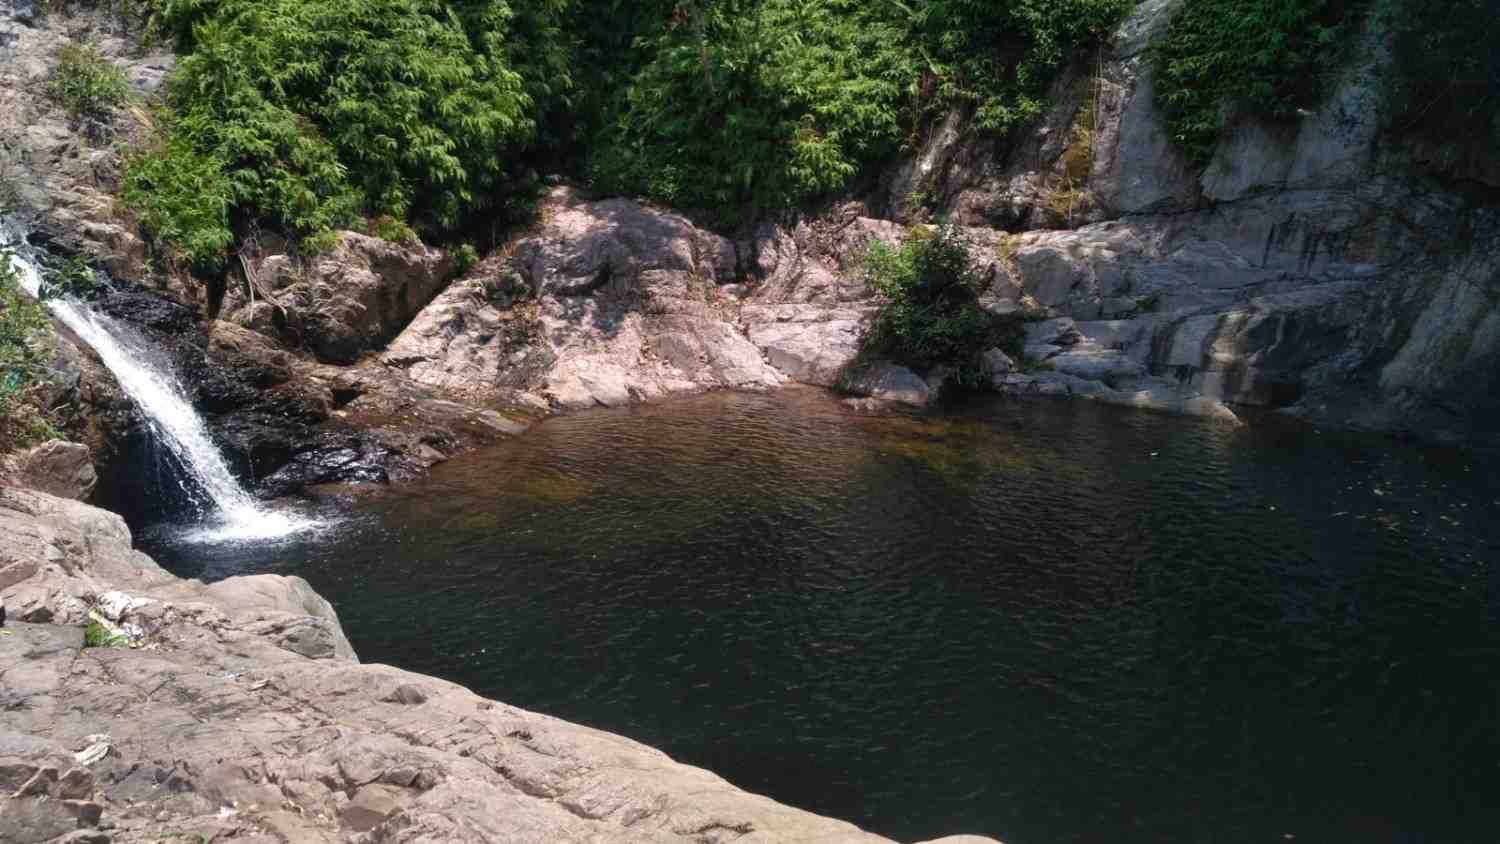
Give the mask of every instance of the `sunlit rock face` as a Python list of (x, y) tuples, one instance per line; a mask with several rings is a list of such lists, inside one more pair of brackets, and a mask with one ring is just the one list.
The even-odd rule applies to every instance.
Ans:
[(382, 361), (420, 383), (479, 398), (519, 389), (558, 409), (610, 406), (714, 388), (761, 389), (779, 386), (787, 380), (737, 326), (741, 308), (737, 254), (731, 241), (697, 227), (684, 218), (622, 199), (593, 201), (573, 189), (561, 188), (550, 194), (541, 212), (542, 220), (501, 253), (481, 263), (437, 297), (387, 349)]
[[(993, 307), (1075, 319), (1080, 338), (1070, 346), (1036, 350), (1035, 366), (996, 381), (1003, 390), (1053, 392), (1176, 410), (1248, 406), (1286, 409), (1317, 420), (1457, 438), (1493, 435), (1495, 365), (1500, 362), (1500, 258), (1492, 246), (1500, 237), (1500, 175), (1458, 137), (1446, 156), (1384, 136), (1379, 93), (1383, 36), (1374, 20), (1323, 104), (1281, 125), (1232, 115), (1208, 166), (1194, 169), (1174, 146), (1155, 107), (1149, 44), (1181, 3), (1154, 0), (1137, 5), (1098, 66), (1063, 75), (1048, 95), (1053, 106), (1035, 130), (1000, 145), (944, 123), (890, 180), (879, 204), (896, 218), (912, 222), (924, 212), (905, 201), (916, 192), (933, 198), (939, 214), (969, 227), (997, 229), (994, 244), (1003, 257), (989, 295)], [(1075, 179), (1078, 159), (1087, 160), (1086, 177)]]

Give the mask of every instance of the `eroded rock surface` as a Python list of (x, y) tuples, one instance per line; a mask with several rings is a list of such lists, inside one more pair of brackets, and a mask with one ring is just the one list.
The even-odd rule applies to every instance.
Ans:
[[(454, 684), (384, 666), (360, 665), (344, 640), (332, 608), (298, 578), (239, 577), (209, 586), (176, 578), (130, 547), (130, 535), (118, 516), (30, 490), (3, 489), (0, 496), (0, 598), (11, 611), (0, 648), (0, 839), (8, 842), (218, 840), (273, 842), (808, 842), (830, 844), (884, 841), (845, 822), (816, 816), (737, 789), (720, 778), (628, 739), (480, 698)], [(128, 635), (129, 647), (85, 647), (80, 625), (91, 610)]]
[(13, 458), (14, 473), (19, 484), (65, 498), (86, 501), (92, 494), (97, 482), (97, 476), (93, 463), (92, 452), (85, 444), (53, 440), (20, 453)]
[(353, 364), (362, 353), (378, 349), (395, 336), (442, 290), (453, 275), (453, 262), (444, 252), (417, 244), (404, 245), (344, 230), (331, 251), (322, 255), (302, 256), (274, 250), (247, 257), (241, 265), (239, 282), (227, 293), (223, 318), (283, 340), (289, 345), (306, 349), (325, 362)]
[(786, 379), (735, 326), (738, 298), (722, 289), (737, 280), (736, 250), (728, 240), (693, 226), (687, 219), (625, 200), (590, 201), (570, 188), (554, 190), (542, 210), (543, 223), (523, 235), (505, 254), (487, 260), (445, 291), (388, 348), (382, 359), (418, 382), (482, 400), (504, 389), (525, 391), (558, 408), (609, 406), (712, 388), (762, 389), (781, 385)]
[(130, 24), (108, 6), (22, 2), (0, 3), (0, 213), (16, 214), (39, 241), (50, 242), (65, 252), (84, 254), (116, 274), (137, 278), (145, 270), (146, 246), (134, 224), (116, 214), (113, 195), (119, 185), (121, 150), (133, 139), (141, 137), (145, 127), (123, 106), (100, 118), (75, 119), (45, 95), (58, 50), (69, 43), (89, 42), (122, 70), (137, 97), (156, 91), (175, 61), (169, 50), (144, 48), (138, 24)]
[(1377, 17), (1323, 104), (1289, 123), (1270, 123), (1231, 114), (1208, 166), (1196, 169), (1173, 147), (1156, 108), (1149, 45), (1181, 4), (1180, 0), (1143, 1), (1120, 28), (1102, 62), (1064, 72), (1048, 98), (1053, 107), (1037, 127), (1011, 142), (990, 142), (950, 121), (937, 127), (910, 167), (897, 172), (882, 203), (898, 220), (917, 221), (930, 212), (908, 201), (916, 194), (963, 225), (1008, 229), (996, 243), (1004, 259), (985, 299), (991, 309), (1074, 319), (1078, 337), (1067, 343), (1033, 343), (1024, 366), (995, 380), (1001, 390), (1079, 395), (1136, 405), (1223, 416), (1239, 405), (1275, 408), (1337, 424), (1406, 430), (1455, 439), (1493, 436), (1500, 340), (1500, 179), (1455, 137), (1446, 157), (1389, 135), (1380, 112), (1381, 34)]

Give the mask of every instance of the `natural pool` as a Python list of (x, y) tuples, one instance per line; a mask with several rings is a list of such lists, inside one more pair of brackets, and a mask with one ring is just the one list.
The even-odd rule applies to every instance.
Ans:
[(147, 531), (142, 545), (179, 574), (212, 578), (255, 572), (299, 573), (334, 603), (361, 658), (438, 675), (510, 703), (629, 735), (758, 792), (904, 840), (970, 830), (1017, 844), (1069, 842), (1494, 841), (1500, 818), (1500, 457), (1275, 424), (1239, 429), (1080, 402), (980, 400), (928, 416), (861, 417), (819, 391), (794, 390), (772, 395), (716, 394), (658, 405), (553, 418), (514, 440), (439, 467), (429, 481), (354, 504), (331, 529), (268, 546), (202, 547)]

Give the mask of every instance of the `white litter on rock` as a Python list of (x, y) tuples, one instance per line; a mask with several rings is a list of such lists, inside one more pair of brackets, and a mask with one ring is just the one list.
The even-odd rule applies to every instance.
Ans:
[(74, 754), (75, 761), (84, 766), (89, 766), (103, 758), (109, 753), (111, 746), (110, 736), (106, 734), (95, 734), (87, 737), (86, 741), (91, 742), (86, 748)]

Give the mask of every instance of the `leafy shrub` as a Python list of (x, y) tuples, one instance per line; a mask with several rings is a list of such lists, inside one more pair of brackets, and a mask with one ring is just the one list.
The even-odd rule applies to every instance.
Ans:
[(455, 276), (461, 276), (478, 263), (480, 259), (477, 249), (470, 243), (465, 242), (459, 245), (454, 251)]
[(1220, 127), (1220, 110), (1226, 103), (1273, 118), (1291, 118), (1299, 108), (1314, 107), (1325, 92), (1330, 75), (1338, 68), (1368, 0), (1187, 0), (1156, 49), (1157, 101), (1165, 113), (1169, 133), (1195, 164), (1206, 164), (1212, 154)]
[(1422, 131), (1445, 142), (1478, 136), (1500, 143), (1500, 50), (1494, 49), (1495, 0), (1187, 0), (1156, 51), (1158, 101), (1165, 111), (1170, 132), (1197, 164), (1206, 163), (1217, 139), (1221, 109), (1227, 106), (1274, 119), (1291, 117), (1300, 109), (1317, 107), (1368, 15), (1377, 15), (1390, 49), (1391, 69), (1382, 82), (1388, 128), (1399, 134)]
[(397, 244), (410, 246), (419, 242), (418, 234), (403, 221), (387, 215), (383, 215), (371, 221), (370, 226), (370, 232), (372, 236)]
[(323, 255), (333, 252), (338, 246), (340, 239), (338, 233), (332, 230), (324, 230), (305, 237), (301, 242), (301, 251), (307, 255)]
[(126, 205), (136, 212), (143, 227), (172, 258), (200, 270), (216, 270), (222, 263), (225, 251), (235, 239), (229, 225), (229, 213), (234, 200), (223, 160), (201, 153), (193, 147), (189, 137), (169, 131), (154, 147), (137, 151), (127, 158), (122, 185), (122, 197)]
[(1020, 350), (1018, 321), (995, 317), (978, 306), (979, 281), (971, 270), (969, 248), (956, 228), (946, 224), (933, 229), (917, 228), (899, 248), (877, 241), (872, 243), (864, 256), (863, 272), (866, 282), (887, 299), (865, 340), (864, 351), (922, 371), (940, 363), (958, 366), (962, 381), (979, 370), (982, 352), (998, 345), (1017, 357)]
[[(225, 248), (234, 219), (254, 219), (302, 236), (352, 224), (361, 214), (443, 228), (457, 225), (466, 213), (485, 206), (506, 176), (504, 146), (522, 144), (533, 132), (532, 97), (546, 85), (521, 73), (558, 73), (557, 50), (533, 43), (528, 51), (509, 40), (514, 25), (535, 37), (557, 37), (546, 25), (558, 0), (530, 0), (519, 14), (503, 0), (446, 3), (427, 0), (162, 0), (160, 21), (176, 35), (183, 56), (167, 87), (172, 115), (165, 144), (133, 161), (135, 192), (127, 190), (127, 201), (145, 214), (154, 234), (200, 264)], [(173, 172), (181, 166), (209, 188), (195, 204)]]
[(52, 335), (45, 310), (34, 300), (21, 291), (8, 254), (0, 249), (0, 453), (55, 437), (57, 433), (37, 407), (37, 394), (43, 384), (47, 364), (52, 352)]
[(100, 53), (94, 44), (68, 43), (57, 50), (55, 64), (46, 88), (48, 96), (62, 107), (74, 118), (104, 119), (112, 109), (124, 103), (129, 95), (129, 87), (124, 72)]
[(591, 162), (590, 176), (605, 190), (641, 194), (664, 202), (714, 208), (748, 203), (757, 208), (777, 207), (845, 187), (866, 166), (900, 149), (927, 110), (958, 102), (976, 108), (981, 128), (1003, 132), (1040, 113), (1039, 95), (1051, 71), (1076, 47), (1098, 37), (1130, 9), (1130, 0), (1027, 0), (1002, 4), (977, 0), (942, 0), (912, 4), (891, 0), (704, 0), (672, 6), (665, 24), (634, 42), (626, 56), (640, 65), (609, 104)]
[(928, 70), (938, 81), (936, 102), (972, 102), (978, 127), (1003, 132), (1040, 115), (1045, 104), (1039, 98), (1053, 70), (1075, 50), (1109, 32), (1133, 8), (1134, 0), (1015, 0), (1003, 4), (987, 0), (938, 0), (912, 5), (915, 27), (922, 40), (924, 53), (933, 58)]

